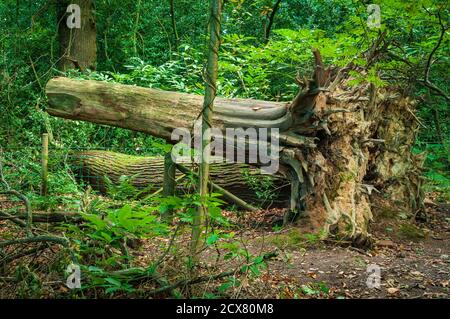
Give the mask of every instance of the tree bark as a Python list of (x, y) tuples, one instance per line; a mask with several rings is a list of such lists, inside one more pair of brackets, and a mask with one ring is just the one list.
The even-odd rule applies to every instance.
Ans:
[[(105, 176), (115, 185), (119, 185), (121, 176), (129, 177), (131, 185), (140, 191), (147, 189), (144, 195), (152, 193), (163, 187), (164, 177), (164, 157), (144, 157), (134, 156), (106, 151), (94, 150), (74, 153), (70, 155), (70, 165), (77, 179), (86, 183), (96, 190), (104, 194), (108, 192)], [(274, 176), (262, 175), (256, 167), (244, 164), (237, 164), (217, 163), (211, 165), (211, 180), (216, 184), (246, 201), (255, 205), (265, 207), (285, 207), (289, 199), (289, 182), (281, 176)], [(244, 177), (245, 170), (252, 178), (261, 180), (268, 179), (273, 183), (273, 187), (276, 197), (272, 200), (268, 200), (257, 194), (258, 190), (251, 187)], [(192, 191), (183, 180), (177, 183), (177, 194)], [(179, 179), (182, 173), (177, 170), (175, 179)]]
[[(202, 110), (203, 97), (198, 95), (166, 91), (148, 88), (94, 81), (83, 81), (61, 77), (49, 80), (46, 90), (49, 101), (48, 113), (55, 116), (75, 120), (83, 120), (95, 123), (125, 128), (146, 133), (163, 138), (171, 144), (179, 141), (171, 141), (171, 134), (175, 128), (187, 128), (192, 131), (193, 124)], [(289, 103), (263, 101), (247, 99), (227, 99), (217, 97), (215, 101), (215, 111), (213, 117), (212, 126), (223, 130), (227, 127), (278, 127), (285, 131), (289, 128), (292, 119), (288, 111)]]
[[(95, 70), (96, 66), (96, 56), (97, 52), (96, 35), (96, 22), (94, 8), (94, 4), (92, 0), (58, 0), (57, 3), (58, 34), (60, 49), (59, 69), (63, 71), (76, 68), (82, 71), (88, 69)], [(67, 21), (71, 14), (67, 12), (67, 7), (72, 4), (80, 6), (81, 12), (81, 28), (68, 28)]]
[[(68, 222), (75, 222), (84, 220), (78, 213), (56, 212), (50, 213), (33, 213), (32, 220), (33, 223), (40, 222), (45, 223)], [(26, 213), (16, 213), (12, 215), (8, 216), (10, 214), (0, 211), (0, 220), (7, 219), (11, 219), (12, 217), (16, 218), (20, 220), (25, 220), (28, 218)]]

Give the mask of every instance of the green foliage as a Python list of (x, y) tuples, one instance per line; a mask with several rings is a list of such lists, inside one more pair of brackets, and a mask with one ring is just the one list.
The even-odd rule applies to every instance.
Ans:
[[(141, 192), (132, 187), (131, 178), (121, 177), (117, 186), (107, 181), (111, 203), (105, 200), (92, 201), (84, 207), (81, 189), (67, 169), (66, 162), (70, 149), (107, 149), (139, 155), (154, 155), (167, 153), (168, 147), (164, 141), (141, 133), (83, 122), (62, 120), (45, 114), (46, 100), (44, 89), (49, 78), (62, 75), (77, 78), (112, 82), (199, 94), (203, 94), (205, 89), (203, 75), (207, 49), (206, 29), (208, 18), (207, 1), (176, 0), (175, 15), (179, 37), (178, 47), (175, 39), (167, 2), (154, 0), (127, 2), (112, 0), (96, 1), (98, 56), (98, 70), (60, 72), (56, 69), (59, 57), (55, 10), (51, 1), (39, 0), (26, 2), (6, 0), (0, 3), (0, 140), (1, 156), (5, 163), (5, 176), (13, 188), (20, 190), (30, 198), (34, 210), (83, 209), (84, 222), (81, 226), (67, 225), (62, 229), (70, 239), (88, 277), (89, 287), (102, 287), (107, 294), (136, 292), (129, 278), (117, 271), (126, 270), (134, 258), (127, 253), (126, 240), (167, 235), (171, 227), (158, 219), (160, 215), (172, 209), (181, 225), (191, 225), (193, 215), (203, 201), (197, 194), (167, 197), (151, 196), (138, 200)], [(380, 30), (366, 28), (367, 10), (365, 2), (348, 0), (319, 1), (299, 0), (282, 1), (274, 21), (273, 30), (267, 43), (263, 35), (274, 3), (269, 0), (234, 0), (226, 2), (223, 23), (223, 40), (220, 52), (218, 94), (222, 96), (280, 101), (291, 101), (300, 91), (294, 77), (309, 77), (313, 69), (311, 48), (319, 49), (326, 65), (346, 66), (350, 63), (362, 69), (367, 69), (366, 73), (353, 72), (351, 84), (371, 83), (379, 87), (395, 85), (403, 88), (405, 93), (419, 101), (417, 115), (423, 126), (418, 134), (415, 152), (427, 151), (426, 166), (427, 190), (440, 192), (442, 201), (450, 197), (448, 100), (423, 82), (432, 51), (429, 79), (447, 95), (449, 85), (448, 30), (439, 48), (435, 46), (440, 37), (439, 12), (445, 25), (448, 25), (448, 0), (380, 0), (382, 25)], [(246, 265), (240, 270), (257, 277), (266, 265), (261, 256), (252, 256), (237, 238), (232, 225), (222, 214), (223, 202), (216, 193), (204, 200), (209, 212), (209, 227), (202, 239), (205, 245), (216, 248), (224, 260)], [(40, 141), (42, 133), (51, 133), (49, 185), (50, 196), (40, 197)], [(276, 236), (270, 240), (276, 247), (292, 249), (319, 242), (320, 235), (290, 232)], [(20, 283), (19, 293), (24, 297), (39, 297), (41, 284), (31, 269), (18, 268), (16, 276)], [(244, 179), (264, 204), (272, 200), (276, 193), (269, 178), (256, 179), (248, 172), (243, 172)], [(297, 292), (299, 296), (322, 296), (328, 293), (326, 284), (306, 284)], [(372, 63), (368, 64), (367, 57), (374, 42), (382, 36), (385, 51)], [(235, 277), (231, 277), (217, 289), (220, 296), (242, 284)], [(424, 233), (406, 224), (399, 231), (406, 238), (420, 238)], [(132, 276), (152, 275), (154, 268), (135, 271)], [(195, 178), (189, 175), (187, 183), (194, 184)], [(215, 293), (204, 295), (215, 299)], [(42, 10), (48, 2), (51, 8)]]
[(85, 225), (93, 231), (87, 235), (90, 238), (96, 240), (104, 241), (106, 244), (117, 247), (124, 242), (124, 238), (141, 238), (145, 236), (154, 236), (158, 234), (163, 234), (168, 231), (167, 226), (157, 220), (158, 216), (150, 214), (151, 211), (138, 208), (133, 209), (130, 205), (125, 205), (120, 209), (107, 211), (106, 215), (102, 215), (87, 213), (80, 213), (88, 223)]
[(300, 290), (304, 295), (309, 296), (321, 296), (326, 295), (329, 293), (329, 289), (325, 283), (323, 282), (318, 282), (316, 283), (311, 283), (306, 285), (302, 285)]
[[(120, 292), (131, 293), (136, 290), (132, 285), (127, 282), (127, 279), (122, 276), (118, 275), (108, 272), (101, 268), (93, 266), (84, 266), (82, 269), (84, 273), (88, 274), (90, 280), (88, 285), (84, 287), (84, 289), (93, 288), (101, 288), (105, 289), (105, 293), (111, 295)], [(143, 270), (142, 275), (146, 274)]]
[(82, 228), (74, 225), (66, 225), (65, 228), (68, 236), (76, 247), (76, 254), (81, 263), (83, 275), (87, 277), (82, 286), (83, 289), (89, 289), (94, 287), (103, 288), (106, 294), (112, 294), (122, 292), (130, 293), (136, 290), (128, 281), (133, 277), (150, 275), (154, 270), (151, 265), (148, 269), (136, 269), (129, 273), (122, 273), (121, 270), (126, 270), (133, 257), (129, 255), (127, 245), (128, 241), (167, 235), (170, 227), (159, 220), (159, 216), (154, 214), (154, 210), (140, 206), (132, 206), (128, 204), (119, 209), (107, 208), (104, 202), (96, 201), (89, 206), (89, 212), (80, 213), (85, 221)]
[(248, 169), (242, 171), (244, 179), (247, 184), (256, 194), (257, 198), (261, 200), (261, 205), (269, 203), (276, 198), (277, 194), (274, 185), (273, 180), (268, 176), (264, 176), (263, 178), (259, 177), (258, 178), (251, 174)]
[(42, 291), (42, 283), (38, 275), (34, 271), (30, 270), (28, 266), (20, 264), (16, 267), (15, 274), (15, 278), (18, 283), (18, 296), (21, 298), (37, 298), (41, 297)]
[(133, 186), (132, 181), (137, 176), (127, 176), (123, 175), (118, 178), (118, 183), (114, 183), (110, 180), (108, 176), (104, 176), (105, 184), (107, 189), (107, 193), (110, 198), (117, 200), (137, 199), (140, 195), (146, 193), (154, 187), (151, 184), (144, 188), (145, 189), (139, 190)]

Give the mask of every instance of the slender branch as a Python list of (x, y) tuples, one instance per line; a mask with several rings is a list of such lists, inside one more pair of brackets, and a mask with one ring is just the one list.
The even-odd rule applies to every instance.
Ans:
[[(422, 82), (430, 89), (442, 96), (448, 101), (450, 101), (450, 96), (437, 86), (430, 80), (430, 73), (434, 54), (435, 54), (441, 45), (445, 36), (447, 29), (448, 31), (448, 26), (445, 26), (442, 20), (441, 13), (440, 11), (434, 15), (437, 16), (441, 30), (439, 38), (436, 44), (433, 49), (430, 53), (426, 64), (424, 80)], [(426, 8), (425, 10), (430, 14), (431, 14)]]
[[(50, 213), (34, 213), (32, 216), (32, 223), (38, 222), (49, 223), (66, 222), (70, 221), (74, 222), (81, 221), (82, 217), (77, 213), (55, 212)], [(11, 215), (8, 212), (0, 211), (0, 220), (9, 219), (16, 220), (20, 222), (25, 226), (23, 220), (28, 218), (28, 215), (23, 213)]]
[(6, 191), (0, 192), (0, 194), (17, 196), (16, 197), (18, 198), (24, 203), (26, 211), (27, 216), (26, 225), (26, 232), (27, 236), (32, 236), (31, 225), (32, 227), (32, 217), (31, 206), (29, 201), (27, 197), (24, 195), (15, 190), (11, 189), (4, 176), (3, 171), (3, 165), (2, 150), (0, 150), (0, 178), (1, 182), (5, 185), (6, 189)]
[(46, 244), (43, 244), (38, 247), (34, 248), (24, 251), (17, 253), (13, 255), (8, 255), (2, 259), (0, 259), (0, 264), (2, 264), (4, 265), (16, 259), (21, 258), (26, 256), (31, 255), (44, 249), (48, 247)]
[(50, 242), (62, 245), (62, 246), (67, 247), (69, 243), (67, 239), (61, 237), (51, 236), (34, 236), (32, 237), (22, 238), (0, 242), (0, 248), (1, 248), (12, 245), (23, 244), (41, 242)]
[(24, 195), (15, 190), (6, 190), (8, 191), (0, 192), (0, 194), (13, 195), (20, 199), (23, 203), (25, 206), (26, 213), (27, 215), (26, 226), (26, 230), (27, 236), (32, 236), (31, 228), (32, 222), (32, 217), (31, 206), (29, 201), (27, 197)]
[(153, 266), (155, 269), (162, 263), (172, 247), (179, 229), (181, 224), (179, 223), (178, 223), (176, 228), (175, 228), (174, 232), (166, 249), (163, 253), (154, 264)]
[[(245, 266), (251, 266), (255, 263), (250, 263), (239, 269), (232, 270), (223, 272), (219, 274), (202, 276), (189, 280), (187, 279), (179, 281), (170, 285), (153, 290), (147, 293), (150, 295), (158, 295), (175, 289), (180, 287), (187, 286), (204, 282), (208, 281), (212, 281), (220, 279), (234, 275), (246, 273), (247, 271)], [(263, 255), (263, 260), (265, 261), (278, 255), (276, 252), (271, 252)]]
[(5, 212), (0, 212), (0, 220), (9, 220), (22, 227), (26, 227), (27, 225), (24, 221), (17, 217)]

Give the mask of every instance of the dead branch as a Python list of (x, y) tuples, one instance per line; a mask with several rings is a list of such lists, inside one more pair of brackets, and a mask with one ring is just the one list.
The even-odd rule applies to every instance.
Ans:
[[(259, 209), (249, 204), (240, 198), (229, 192), (223, 188), (216, 184), (210, 181), (209, 182), (209, 183), (213, 190), (217, 192), (222, 194), (227, 201), (234, 203), (240, 207), (249, 211), (256, 211)], [(197, 174), (180, 164), (176, 164), (177, 169), (181, 171), (184, 174), (189, 174), (191, 173), (197, 176)]]
[[(192, 279), (188, 280), (189, 279), (181, 280), (168, 286), (163, 287), (150, 291), (149, 294), (153, 296), (162, 294), (177, 288), (188, 286), (200, 283), (209, 281), (213, 281), (227, 277), (235, 275), (242, 274), (246, 273), (249, 266), (254, 265), (254, 263), (248, 264), (238, 269), (223, 272), (219, 274), (202, 276)], [(268, 260), (277, 256), (277, 252), (271, 252), (264, 255), (263, 258), (264, 261)]]
[(0, 242), (0, 248), (1, 248), (12, 245), (24, 244), (42, 242), (49, 242), (62, 245), (62, 246), (67, 247), (69, 243), (67, 239), (62, 237), (51, 236), (47, 236), (43, 235), (44, 236), (35, 236), (4, 241)]
[[(441, 13), (440, 11), (434, 14), (438, 19), (441, 30), (439, 38), (436, 44), (433, 49), (430, 53), (426, 64), (424, 80), (421, 82), (428, 88), (437, 93), (443, 97), (448, 101), (450, 101), (450, 96), (447, 94), (440, 88), (433, 83), (430, 79), (430, 72), (433, 61), (433, 57), (441, 45), (445, 36), (447, 30), (448, 30), (449, 26), (445, 26), (442, 20)], [(426, 10), (430, 15), (431, 14), (426, 8)]]

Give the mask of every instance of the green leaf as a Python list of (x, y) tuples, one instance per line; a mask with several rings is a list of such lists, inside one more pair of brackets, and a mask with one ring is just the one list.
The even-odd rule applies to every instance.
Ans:
[(122, 286), (122, 283), (119, 281), (111, 277), (107, 277), (106, 279), (105, 277), (105, 281), (106, 281), (115, 286), (118, 287)]
[(103, 238), (106, 239), (109, 243), (113, 241), (112, 237), (107, 233), (102, 231), (101, 233), (100, 233)]
[(260, 276), (260, 274), (261, 274), (259, 269), (257, 265), (251, 265), (249, 268), (253, 275), (256, 276)]
[(314, 295), (318, 294), (318, 292), (307, 285), (302, 285), (301, 288), (302, 292), (307, 295)]
[(212, 234), (209, 236), (208, 237), (206, 241), (207, 245), (209, 245), (209, 246), (214, 244), (219, 238), (220, 237), (216, 234)]

